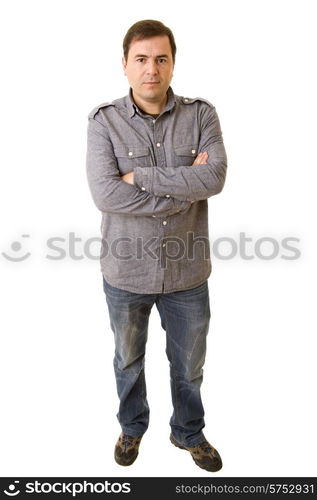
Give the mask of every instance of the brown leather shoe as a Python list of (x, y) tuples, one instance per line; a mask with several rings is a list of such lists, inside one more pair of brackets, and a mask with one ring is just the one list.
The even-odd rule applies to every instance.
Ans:
[(136, 459), (138, 455), (138, 451), (142, 436), (137, 437), (126, 435), (128, 434), (121, 433), (115, 446), (115, 451), (114, 456), (115, 460), (119, 465), (126, 466), (131, 465)]
[(211, 472), (216, 472), (222, 468), (222, 461), (220, 456), (216, 449), (206, 440), (199, 444), (193, 447), (187, 447), (178, 443), (172, 434), (170, 436), (170, 441), (177, 447), (189, 451), (192, 457), (196, 464), (201, 468)]

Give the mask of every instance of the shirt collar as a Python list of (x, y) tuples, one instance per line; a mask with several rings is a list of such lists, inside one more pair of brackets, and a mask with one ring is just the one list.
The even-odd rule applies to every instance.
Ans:
[[(141, 112), (140, 111), (138, 107), (134, 102), (132, 95), (132, 90), (130, 87), (129, 92), (129, 93), (126, 99), (128, 112), (130, 118), (131, 118), (137, 113), (142, 116), (145, 114)], [(169, 87), (167, 91), (167, 101), (165, 107), (162, 112), (161, 114), (171, 110), (175, 105), (176, 100), (175, 97), (174, 93), (171, 87)]]

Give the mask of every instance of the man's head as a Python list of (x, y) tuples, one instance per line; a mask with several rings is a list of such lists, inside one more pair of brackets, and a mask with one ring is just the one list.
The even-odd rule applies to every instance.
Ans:
[(133, 96), (137, 104), (151, 104), (163, 102), (172, 78), (176, 51), (176, 47), (173, 35), (170, 29), (160, 22), (153, 20), (146, 20), (138, 22), (131, 26), (125, 36), (123, 43), (123, 56), (122, 60), (124, 72), (128, 79), (133, 92)]

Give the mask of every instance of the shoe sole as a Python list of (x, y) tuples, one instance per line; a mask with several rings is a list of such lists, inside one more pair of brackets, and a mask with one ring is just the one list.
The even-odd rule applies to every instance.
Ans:
[[(222, 468), (222, 463), (221, 466), (212, 469), (208, 469), (204, 467), (199, 463), (197, 462), (190, 452), (189, 452), (193, 460), (197, 466), (204, 470), (206, 470), (209, 472), (216, 472), (218, 471)], [(177, 442), (173, 435), (171, 433), (170, 438), (170, 440), (173, 445), (180, 449), (182, 449), (188, 451), (189, 451), (187, 447), (184, 446)]]
[(134, 458), (131, 462), (125, 463), (120, 461), (120, 459), (117, 459), (116, 455), (114, 458), (116, 463), (121, 466), (127, 467), (128, 466), (132, 465), (135, 461), (137, 457)]

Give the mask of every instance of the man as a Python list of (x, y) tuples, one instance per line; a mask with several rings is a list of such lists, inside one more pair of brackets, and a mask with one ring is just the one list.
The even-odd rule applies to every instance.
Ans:
[(170, 86), (174, 68), (176, 48), (172, 31), (158, 21), (146, 20), (135, 23), (128, 31), (123, 42), (123, 68), (130, 85), (129, 95), (97, 107), (89, 114), (87, 164), (88, 181), (95, 204), (102, 213), (102, 235), (101, 266), (103, 285), (116, 346), (114, 364), (118, 395), (120, 400), (118, 416), (122, 431), (115, 447), (115, 461), (121, 465), (131, 465), (137, 457), (141, 439), (148, 427), (149, 416), (144, 373), (144, 358), (149, 317), (152, 306), (156, 304), (167, 339), (166, 352), (169, 360), (173, 408), (170, 441), (179, 448), (188, 450), (198, 466), (209, 471), (217, 471), (223, 466), (220, 456), (203, 435), (204, 413), (200, 392), (210, 315), (207, 279), (211, 271), (208, 235), (208, 198), (222, 191), (226, 173), (226, 156), (218, 117), (213, 105), (200, 98), (193, 99), (176, 96)]

